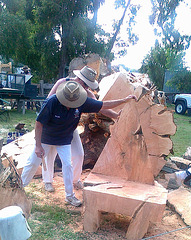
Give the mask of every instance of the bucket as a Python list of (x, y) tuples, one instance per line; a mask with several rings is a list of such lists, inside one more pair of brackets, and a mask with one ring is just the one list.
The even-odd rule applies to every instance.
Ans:
[(1, 210), (0, 211), (0, 234), (1, 240), (26, 240), (31, 236), (31, 232), (25, 217), (24, 216), (22, 209), (18, 206), (8, 206), (10, 207), (6, 207)]

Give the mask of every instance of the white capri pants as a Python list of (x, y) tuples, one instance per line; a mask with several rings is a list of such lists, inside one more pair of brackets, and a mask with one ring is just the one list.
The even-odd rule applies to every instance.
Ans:
[[(73, 138), (71, 144), (71, 157), (73, 168), (73, 183), (77, 183), (80, 179), (81, 173), (82, 173), (82, 169), (84, 157), (84, 152), (80, 137), (77, 129), (76, 128), (73, 134)], [(42, 170), (42, 174), (43, 182), (47, 183), (51, 183), (53, 182), (54, 170), (54, 163), (57, 152), (55, 148), (52, 148), (51, 150), (45, 158), (46, 168), (47, 166), (47, 171), (44, 171), (43, 167)], [(61, 156), (58, 153), (59, 157)]]
[[(73, 170), (71, 162), (71, 145), (66, 145), (58, 146), (54, 145), (42, 144), (42, 146), (45, 152), (45, 157), (49, 155), (49, 154), (52, 155), (52, 152), (58, 153), (59, 156), (61, 160), (62, 164), (63, 181), (64, 181), (66, 197), (70, 196), (74, 196), (73, 189)], [(42, 159), (37, 157), (36, 153), (35, 152), (35, 146), (33, 150), (33, 151), (29, 158), (28, 159), (25, 167), (24, 168), (21, 176), (23, 184), (24, 187), (28, 185), (32, 179), (42, 161)]]

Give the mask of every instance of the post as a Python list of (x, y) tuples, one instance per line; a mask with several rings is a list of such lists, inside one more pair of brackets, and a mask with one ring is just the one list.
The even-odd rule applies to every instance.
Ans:
[(44, 96), (44, 89), (43, 84), (44, 86), (44, 80), (40, 80), (40, 96)]

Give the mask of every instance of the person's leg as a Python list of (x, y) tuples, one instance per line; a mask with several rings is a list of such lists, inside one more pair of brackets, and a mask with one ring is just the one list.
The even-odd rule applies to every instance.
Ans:
[[(28, 185), (32, 179), (36, 172), (39, 166), (42, 161), (42, 159), (37, 157), (35, 151), (35, 146), (30, 156), (27, 161), (26, 165), (24, 167), (22, 172), (21, 177), (23, 184), (24, 187)], [(44, 144), (42, 145), (45, 151), (45, 156), (46, 154), (47, 153), (49, 149), (49, 145), (46, 145)]]
[(55, 146), (51, 145), (48, 152), (47, 151), (47, 156), (45, 157), (45, 161), (47, 170), (45, 172), (43, 167), (42, 169), (42, 178), (45, 185), (45, 190), (51, 192), (55, 191), (54, 187), (52, 185), (54, 173), (54, 164), (55, 158), (57, 153), (56, 148)]
[[(73, 139), (71, 143), (71, 152), (72, 156), (73, 174), (73, 180), (74, 186), (76, 185), (80, 185), (78, 183), (80, 182), (80, 178), (82, 171), (83, 162), (84, 158), (84, 152), (82, 143), (77, 129), (76, 129), (73, 134)], [(79, 187), (81, 188), (84, 186), (81, 184), (83, 186)]]
[(65, 145), (61, 146), (56, 146), (57, 152), (61, 160), (62, 164), (62, 170), (64, 183), (65, 187), (66, 201), (71, 204), (75, 206), (77, 206), (81, 205), (81, 202), (76, 198), (74, 193), (73, 190), (73, 170), (71, 162), (71, 145)]
[(74, 195), (73, 190), (73, 171), (71, 161), (71, 145), (63, 145), (61, 146), (56, 146), (57, 152), (61, 160), (62, 164), (63, 182), (64, 180), (66, 196), (72, 196)]

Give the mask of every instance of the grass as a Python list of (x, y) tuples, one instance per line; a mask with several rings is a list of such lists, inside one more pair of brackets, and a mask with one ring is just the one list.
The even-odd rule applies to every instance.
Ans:
[[(191, 116), (185, 115), (181, 115), (174, 113), (174, 123), (176, 124), (177, 128), (175, 135), (171, 137), (173, 144), (173, 146), (174, 156), (181, 157), (186, 151), (187, 147), (191, 146)], [(174, 105), (172, 105), (168, 107), (171, 109), (174, 109)]]
[[(36, 183), (32, 182), (24, 189), (29, 199), (32, 200), (32, 207), (30, 216), (27, 221), (32, 233), (30, 240), (56, 240), (75, 239), (73, 240), (87, 239), (86, 233), (80, 232), (75, 232), (71, 226), (75, 226), (75, 223), (81, 222), (81, 215), (80, 211), (70, 211), (58, 202), (51, 198), (51, 196), (49, 200), (49, 195), (45, 193), (45, 189), (40, 186), (37, 180)], [(47, 201), (48, 198), (48, 203)]]
[(0, 115), (0, 138), (2, 138), (4, 139), (4, 143), (6, 143), (6, 140), (8, 132), (14, 132), (15, 130), (16, 125), (19, 123), (23, 123), (25, 124), (24, 129), (31, 131), (34, 129), (36, 116), (36, 111), (30, 110), (26, 110), (26, 113), (24, 114), (18, 112), (17, 110), (13, 109), (9, 112), (10, 118), (8, 119), (5, 118), (5, 116)]
[(53, 206), (47, 205), (41, 206), (37, 204), (33, 204), (32, 210), (31, 215), (32, 213), (32, 218), (29, 218), (28, 223), (30, 227), (32, 230), (32, 235), (29, 240), (45, 240), (60, 239), (58, 240), (65, 239), (85, 239), (80, 237), (81, 234), (73, 232), (69, 225), (73, 222), (74, 218), (71, 214), (66, 212), (66, 210), (57, 206)]
[(175, 114), (174, 119), (174, 121), (177, 126), (177, 130), (175, 135), (171, 137), (171, 138), (173, 142), (174, 156), (182, 156), (186, 151), (187, 147), (191, 146), (191, 117)]

